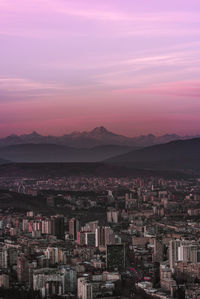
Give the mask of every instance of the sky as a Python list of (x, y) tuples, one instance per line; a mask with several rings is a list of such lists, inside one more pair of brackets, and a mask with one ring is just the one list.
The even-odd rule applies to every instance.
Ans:
[(156, 135), (161, 135), (167, 133), (189, 134), (194, 135), (200, 133), (199, 123), (200, 119), (200, 0), (194, 0), (42, 0), (0, 0), (0, 138), (14, 133), (19, 134), (29, 133), (35, 130), (42, 134), (62, 135), (76, 130), (83, 131), (102, 125), (112, 131), (129, 136), (152, 133)]

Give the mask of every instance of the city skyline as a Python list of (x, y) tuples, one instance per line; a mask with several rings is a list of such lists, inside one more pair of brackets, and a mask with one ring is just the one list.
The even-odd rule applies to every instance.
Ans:
[(148, 1), (128, 0), (93, 1), (89, 0), (84, 1), (20, 0), (16, 0), (14, 4), (11, 0), (1, 0), (0, 5), (0, 35), (1, 51), (0, 62), (1, 66), (0, 75), (0, 138), (14, 133), (19, 134), (29, 133), (34, 130), (43, 135), (61, 135), (75, 130), (86, 131), (102, 125), (119, 134), (130, 136), (152, 133), (156, 135), (162, 135), (166, 133), (176, 133), (182, 135), (193, 135), (198, 134), (199, 115), (200, 79), (199, 57), (200, 43), (200, 22), (199, 18), (200, 4), (197, 0), (188, 1), (184, 0), (169, 1), (165, 3), (157, 0)]

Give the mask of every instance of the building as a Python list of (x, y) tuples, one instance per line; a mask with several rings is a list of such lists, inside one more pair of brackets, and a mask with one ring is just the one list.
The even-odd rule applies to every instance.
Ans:
[(105, 246), (105, 228), (103, 227), (98, 227), (95, 232), (95, 246), (97, 247), (101, 246)]
[(71, 220), (70, 218), (69, 225), (69, 234), (70, 236), (73, 240), (77, 240), (78, 236), (79, 228), (79, 223), (78, 219), (72, 218)]
[(109, 223), (113, 223), (117, 224), (118, 222), (119, 213), (116, 209), (110, 208), (107, 212), (107, 222)]
[(95, 233), (93, 232), (85, 232), (85, 245), (95, 247)]
[(77, 240), (78, 244), (83, 246), (84, 244), (85, 246), (85, 232), (81, 231), (78, 232), (78, 236)]
[(158, 238), (154, 238), (153, 243), (154, 244), (153, 259), (154, 262), (162, 262), (163, 260), (163, 244), (162, 239)]
[(43, 220), (42, 223), (42, 234), (51, 234), (51, 220), (49, 219), (45, 220)]
[(193, 278), (195, 281), (196, 277), (198, 279), (200, 279), (200, 263), (196, 263), (184, 262), (178, 261), (176, 267), (177, 276), (179, 277), (183, 277), (187, 280)]
[(137, 198), (133, 198), (132, 193), (128, 194), (128, 192), (125, 196), (125, 208), (129, 210), (133, 210), (133, 209), (137, 208), (138, 204), (138, 200)]
[(51, 234), (55, 236), (59, 239), (64, 239), (64, 217), (59, 215), (58, 215), (51, 217)]
[(28, 261), (27, 257), (23, 254), (22, 253), (19, 257), (18, 255), (17, 262), (17, 277), (19, 282), (28, 282), (29, 278)]
[(75, 294), (77, 290), (77, 271), (73, 268), (69, 266), (62, 266), (61, 271), (62, 274), (64, 275), (63, 278), (64, 279), (63, 284), (65, 293), (70, 293)]
[(106, 280), (103, 279), (105, 278), (101, 275), (92, 275), (92, 277), (87, 276), (89, 275), (85, 275), (82, 277), (78, 278), (78, 298), (81, 299), (86, 299), (103, 298), (112, 296), (114, 292), (115, 286), (114, 282), (117, 280), (114, 277), (112, 281)]
[(113, 245), (107, 245), (106, 250), (106, 264), (107, 270), (123, 272), (125, 268), (125, 260), (126, 256), (125, 249), (125, 244), (115, 244)]
[(3, 268), (4, 269), (8, 267), (8, 251), (6, 247), (2, 247), (1, 249), (0, 247), (0, 268)]
[(95, 232), (95, 246), (97, 247), (101, 246), (105, 246), (109, 244), (115, 244), (115, 235), (113, 231), (110, 227), (104, 226), (106, 227), (98, 227)]
[(54, 295), (61, 295), (65, 293), (64, 280), (65, 282), (64, 276), (65, 275), (58, 270), (59, 269), (44, 268), (43, 269), (35, 270), (33, 273), (33, 289), (36, 291), (40, 291), (41, 294), (43, 298)]
[(164, 263), (160, 265), (160, 284), (162, 289), (170, 293), (173, 298), (175, 292), (177, 289), (177, 285), (176, 281), (172, 278), (172, 272), (168, 264)]
[(2, 272), (1, 270), (0, 275), (0, 288), (3, 288), (1, 287), (5, 288), (9, 288), (9, 276), (6, 272)]
[(188, 262), (195, 263), (200, 262), (200, 254), (199, 247), (197, 245), (189, 244), (185, 244), (183, 243), (178, 249), (178, 261)]
[(175, 268), (175, 264), (178, 260), (178, 249), (180, 245), (180, 240), (170, 240), (169, 245), (169, 260), (170, 268), (173, 272)]

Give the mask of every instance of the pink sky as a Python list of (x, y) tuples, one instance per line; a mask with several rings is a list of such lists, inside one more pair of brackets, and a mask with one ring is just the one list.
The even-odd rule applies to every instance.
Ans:
[(21, 134), (36, 130), (42, 134), (62, 134), (77, 130), (89, 130), (97, 126), (102, 125), (113, 131), (130, 136), (152, 133), (159, 135), (166, 133), (191, 134), (200, 133), (199, 125), (200, 115), (200, 0), (170, 0), (166, 1), (156, 0), (52, 0), (0, 0), (0, 136), (4, 136), (14, 133)]

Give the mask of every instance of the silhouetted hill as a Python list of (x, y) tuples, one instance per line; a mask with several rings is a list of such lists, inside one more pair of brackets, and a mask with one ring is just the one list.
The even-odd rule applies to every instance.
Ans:
[(0, 158), (0, 165), (5, 164), (11, 163), (10, 162), (10, 161)]
[(14, 163), (5, 165), (0, 165), (0, 177), (18, 177), (41, 178), (48, 178), (70, 176), (105, 177), (127, 177), (150, 176), (161, 176), (169, 178), (176, 178), (185, 177), (188, 175), (183, 173), (174, 171), (155, 171), (138, 169), (134, 169), (117, 165), (102, 163), (97, 163)]
[(4, 159), (10, 160), (14, 162), (94, 162), (101, 161), (108, 158), (130, 151), (132, 149), (129, 147), (113, 145), (109, 145), (91, 148), (92, 149), (80, 149), (68, 147), (60, 145), (52, 144), (22, 144), (20, 145), (13, 145), (5, 147), (0, 148), (0, 156)]
[(145, 169), (168, 170), (176, 170), (193, 171), (200, 172), (200, 138), (195, 138), (188, 140), (180, 140), (167, 143), (144, 148), (138, 150), (134, 150), (125, 154), (112, 158), (106, 161), (107, 162), (140, 169)]

